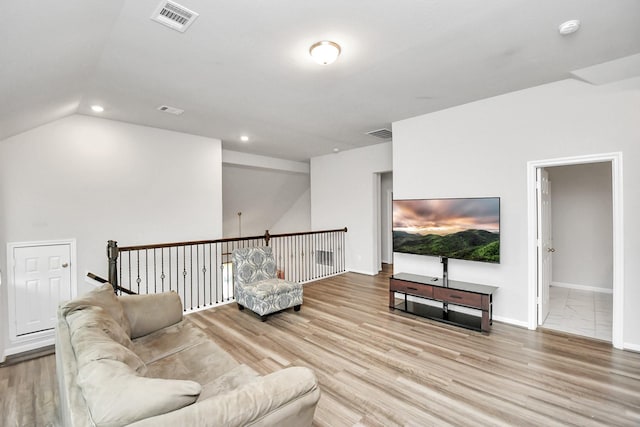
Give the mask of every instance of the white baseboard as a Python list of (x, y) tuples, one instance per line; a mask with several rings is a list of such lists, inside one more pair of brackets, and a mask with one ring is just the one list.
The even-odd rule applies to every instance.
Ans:
[(363, 271), (356, 270), (352, 269), (348, 269), (347, 272), (355, 273), (360, 274), (366, 275), (369, 276), (374, 276), (379, 273), (375, 273)]
[(525, 328), (528, 328), (528, 322), (526, 321), (522, 321), (505, 317), (493, 315), (493, 320), (496, 321), (503, 323)]
[(44, 337), (40, 340), (36, 340), (22, 344), (14, 345), (5, 349), (3, 359), (8, 356), (42, 348), (51, 345), (55, 345), (55, 339), (53, 336), (48, 338)]
[(344, 274), (349, 271), (344, 271), (342, 272), (334, 273), (332, 274), (317, 278), (311, 279), (312, 280), (297, 282), (303, 285), (325, 279), (331, 277), (339, 276), (340, 275)]
[(612, 294), (613, 292), (612, 288), (599, 287), (583, 285), (567, 283), (559, 282), (551, 282), (551, 286), (564, 288), (595, 292), (602, 293)]
[(626, 343), (623, 344), (623, 349), (626, 350), (637, 352), (640, 352), (640, 344)]

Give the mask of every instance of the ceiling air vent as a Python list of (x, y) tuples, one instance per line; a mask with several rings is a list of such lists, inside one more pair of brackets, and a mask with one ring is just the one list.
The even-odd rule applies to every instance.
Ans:
[(188, 27), (192, 24), (199, 15), (199, 14), (188, 9), (181, 5), (169, 0), (162, 1), (152, 15), (151, 19), (157, 22), (180, 32), (185, 32)]
[(392, 131), (388, 129), (383, 128), (383, 129), (374, 130), (366, 133), (368, 135), (387, 140), (392, 138)]
[(180, 115), (185, 112), (183, 111), (185, 110), (181, 109), (165, 105), (164, 105), (157, 107), (157, 110), (175, 115)]

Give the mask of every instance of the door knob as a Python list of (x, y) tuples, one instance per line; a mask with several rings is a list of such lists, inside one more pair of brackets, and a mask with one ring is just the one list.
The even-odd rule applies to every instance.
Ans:
[(62, 268), (66, 268), (70, 265), (69, 264), (65, 262), (65, 263), (62, 264)]
[(555, 248), (548, 248), (547, 251), (549, 252), (553, 252), (551, 253), (555, 252)]

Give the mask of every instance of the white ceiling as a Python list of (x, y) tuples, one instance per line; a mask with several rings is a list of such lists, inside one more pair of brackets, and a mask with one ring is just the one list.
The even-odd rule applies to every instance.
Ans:
[[(640, 53), (640, 0), (361, 0), (312, 2), (296, 0), (263, 1), (257, 0), (181, 0), (177, 2), (201, 14), (184, 35), (149, 19), (159, 0), (0, 0), (4, 17), (0, 30), (0, 139), (73, 113), (93, 114), (88, 106), (98, 103), (106, 107), (101, 117), (223, 139), (223, 148), (303, 161), (313, 156), (382, 142), (364, 132), (389, 126), (394, 121), (517, 90), (571, 77), (570, 71)], [(342, 55), (331, 67), (314, 64), (307, 53), (310, 44), (326, 38), (342, 45)], [(558, 35), (557, 25), (569, 19), (581, 19), (581, 31), (566, 37)], [(187, 110), (182, 116), (173, 116), (156, 110), (162, 103)], [(248, 144), (238, 140), (243, 133), (252, 137)]]

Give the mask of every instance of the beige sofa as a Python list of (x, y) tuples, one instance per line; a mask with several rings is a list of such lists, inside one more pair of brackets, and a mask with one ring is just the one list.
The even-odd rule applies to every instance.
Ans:
[(290, 367), (262, 377), (245, 365), (239, 364), (213, 341), (211, 337), (182, 315), (182, 304), (176, 293), (116, 297), (108, 283), (94, 291), (60, 306), (56, 331), (56, 359), (60, 398), (61, 425), (68, 426), (188, 426), (310, 426), (320, 394), (316, 378), (310, 368)]

